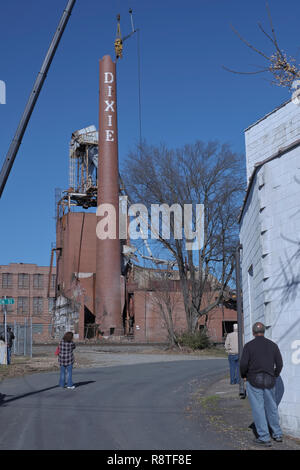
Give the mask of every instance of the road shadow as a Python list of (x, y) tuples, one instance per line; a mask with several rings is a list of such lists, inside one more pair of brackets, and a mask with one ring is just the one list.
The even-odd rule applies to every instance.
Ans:
[[(38, 394), (48, 391), (61, 388), (63, 388), (58, 385), (57, 385), (50, 387), (34, 391), (35, 392), (29, 392), (21, 395), (13, 396), (11, 397), (13, 398), (4, 399), (7, 395), (0, 393), (0, 406), (3, 406), (11, 402), (24, 398)], [(80, 381), (82, 382), (78, 382), (74, 383), (74, 384), (76, 388), (93, 383), (95, 383), (95, 381)]]

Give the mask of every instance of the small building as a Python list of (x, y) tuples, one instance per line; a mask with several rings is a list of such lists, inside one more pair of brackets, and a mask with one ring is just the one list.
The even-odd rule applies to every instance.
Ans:
[[(36, 264), (14, 263), (7, 265), (0, 265), (0, 297), (14, 298), (15, 303), (11, 305), (7, 305), (7, 323), (11, 325), (15, 323), (24, 324), (25, 320), (29, 323), (32, 319), (32, 327), (33, 341), (36, 342), (48, 340), (51, 336), (52, 332), (52, 311), (54, 306), (56, 279), (56, 269), (54, 266), (49, 280), (49, 266), (37, 266)], [(4, 318), (4, 306), (0, 305), (0, 313)]]
[(285, 391), (279, 410), (283, 430), (289, 434), (300, 437), (300, 224), (300, 107), (289, 100), (245, 130), (247, 174), (247, 191), (240, 217), (240, 241), (242, 245), (242, 258), (241, 262), (244, 321), (244, 340), (248, 343), (252, 338), (252, 326), (257, 320), (262, 322), (267, 326), (266, 337), (277, 343), (282, 353), (284, 365), (282, 375), (285, 387)]
[[(158, 269), (141, 267), (137, 265), (133, 265), (126, 286), (126, 290), (128, 294), (129, 313), (134, 319), (134, 337), (136, 341), (144, 342), (163, 342), (167, 340), (167, 326), (170, 322), (170, 315), (172, 318), (175, 333), (185, 332), (187, 328), (187, 324), (179, 273), (177, 270)], [(227, 333), (233, 332), (233, 324), (237, 322), (236, 302), (231, 292), (228, 296), (228, 301), (224, 301), (217, 306), (208, 313), (207, 318), (204, 316), (199, 319), (198, 328), (200, 329), (206, 326), (209, 335), (212, 341), (218, 343), (222, 343)], [(204, 302), (207, 305), (216, 299), (213, 290), (206, 293)]]

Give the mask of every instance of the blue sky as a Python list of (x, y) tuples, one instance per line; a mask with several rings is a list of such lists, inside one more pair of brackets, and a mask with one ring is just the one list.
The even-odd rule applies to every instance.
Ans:
[[(184, 2), (173, 0), (111, 0), (106, 2), (97, 0), (77, 0), (72, 14), (33, 114), (0, 202), (1, 219), (0, 242), (0, 264), (19, 262), (49, 265), (51, 245), (55, 240), (54, 205), (55, 188), (68, 189), (68, 149), (71, 132), (92, 124), (98, 125), (98, 59), (107, 54), (114, 55), (113, 46), (116, 33), (116, 14), (120, 12), (122, 34), (126, 35), (131, 29), (128, 8), (133, 7), (135, 26), (141, 29), (141, 57), (142, 135), (151, 144), (165, 143), (172, 148), (200, 139), (205, 141), (217, 139), (221, 142), (228, 142), (236, 152), (244, 152), (244, 129), (290, 97), (289, 90), (270, 85), (267, 75), (246, 76), (230, 74), (222, 69), (222, 65), (243, 71), (251, 71), (264, 64), (260, 58), (239, 41), (230, 28), (231, 23), (251, 42), (267, 52), (273, 49), (256, 25), (259, 21), (269, 30), (266, 8), (264, 0), (188, 0)], [(31, 90), (67, 0), (0, 0), (0, 80), (5, 80), (7, 88), (7, 105), (0, 105), (0, 164), (2, 164)], [(137, 43), (134, 37), (125, 42), (123, 59), (118, 62), (118, 111), (120, 164), (139, 139), (137, 61)], [(269, 0), (274, 24), (281, 47), (300, 61), (300, 42), (298, 38), (300, 3), (293, 0)]]

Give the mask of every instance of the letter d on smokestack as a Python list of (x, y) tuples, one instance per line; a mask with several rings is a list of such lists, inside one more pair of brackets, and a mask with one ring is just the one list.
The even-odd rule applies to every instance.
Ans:
[[(116, 65), (107, 54), (100, 62), (99, 124), (99, 149), (98, 172), (98, 202), (97, 221), (102, 232), (107, 230), (107, 237), (97, 238), (96, 281), (96, 322), (100, 324), (100, 329), (106, 335), (114, 334), (119, 335), (123, 334), (121, 311), (121, 293), (120, 280), (121, 270), (119, 228), (119, 183), (118, 150), (117, 111), (116, 78)], [(108, 221), (112, 220), (105, 211), (105, 207), (113, 206), (116, 215), (114, 219), (115, 226), (113, 231), (109, 223), (105, 226), (105, 217)], [(109, 235), (111, 231), (113, 236)]]

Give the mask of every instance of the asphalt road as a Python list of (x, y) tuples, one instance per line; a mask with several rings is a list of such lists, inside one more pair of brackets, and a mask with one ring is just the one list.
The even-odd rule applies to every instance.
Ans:
[(186, 411), (192, 392), (200, 383), (208, 385), (219, 378), (227, 368), (227, 361), (222, 359), (184, 361), (142, 364), (109, 367), (94, 369), (75, 369), (72, 376), (76, 386), (76, 390), (59, 389), (57, 372), (28, 375), (20, 378), (6, 380), (1, 383), (0, 398), (0, 450), (158, 450), (233, 449), (232, 445), (223, 437), (210, 430), (199, 413), (195, 416)]

